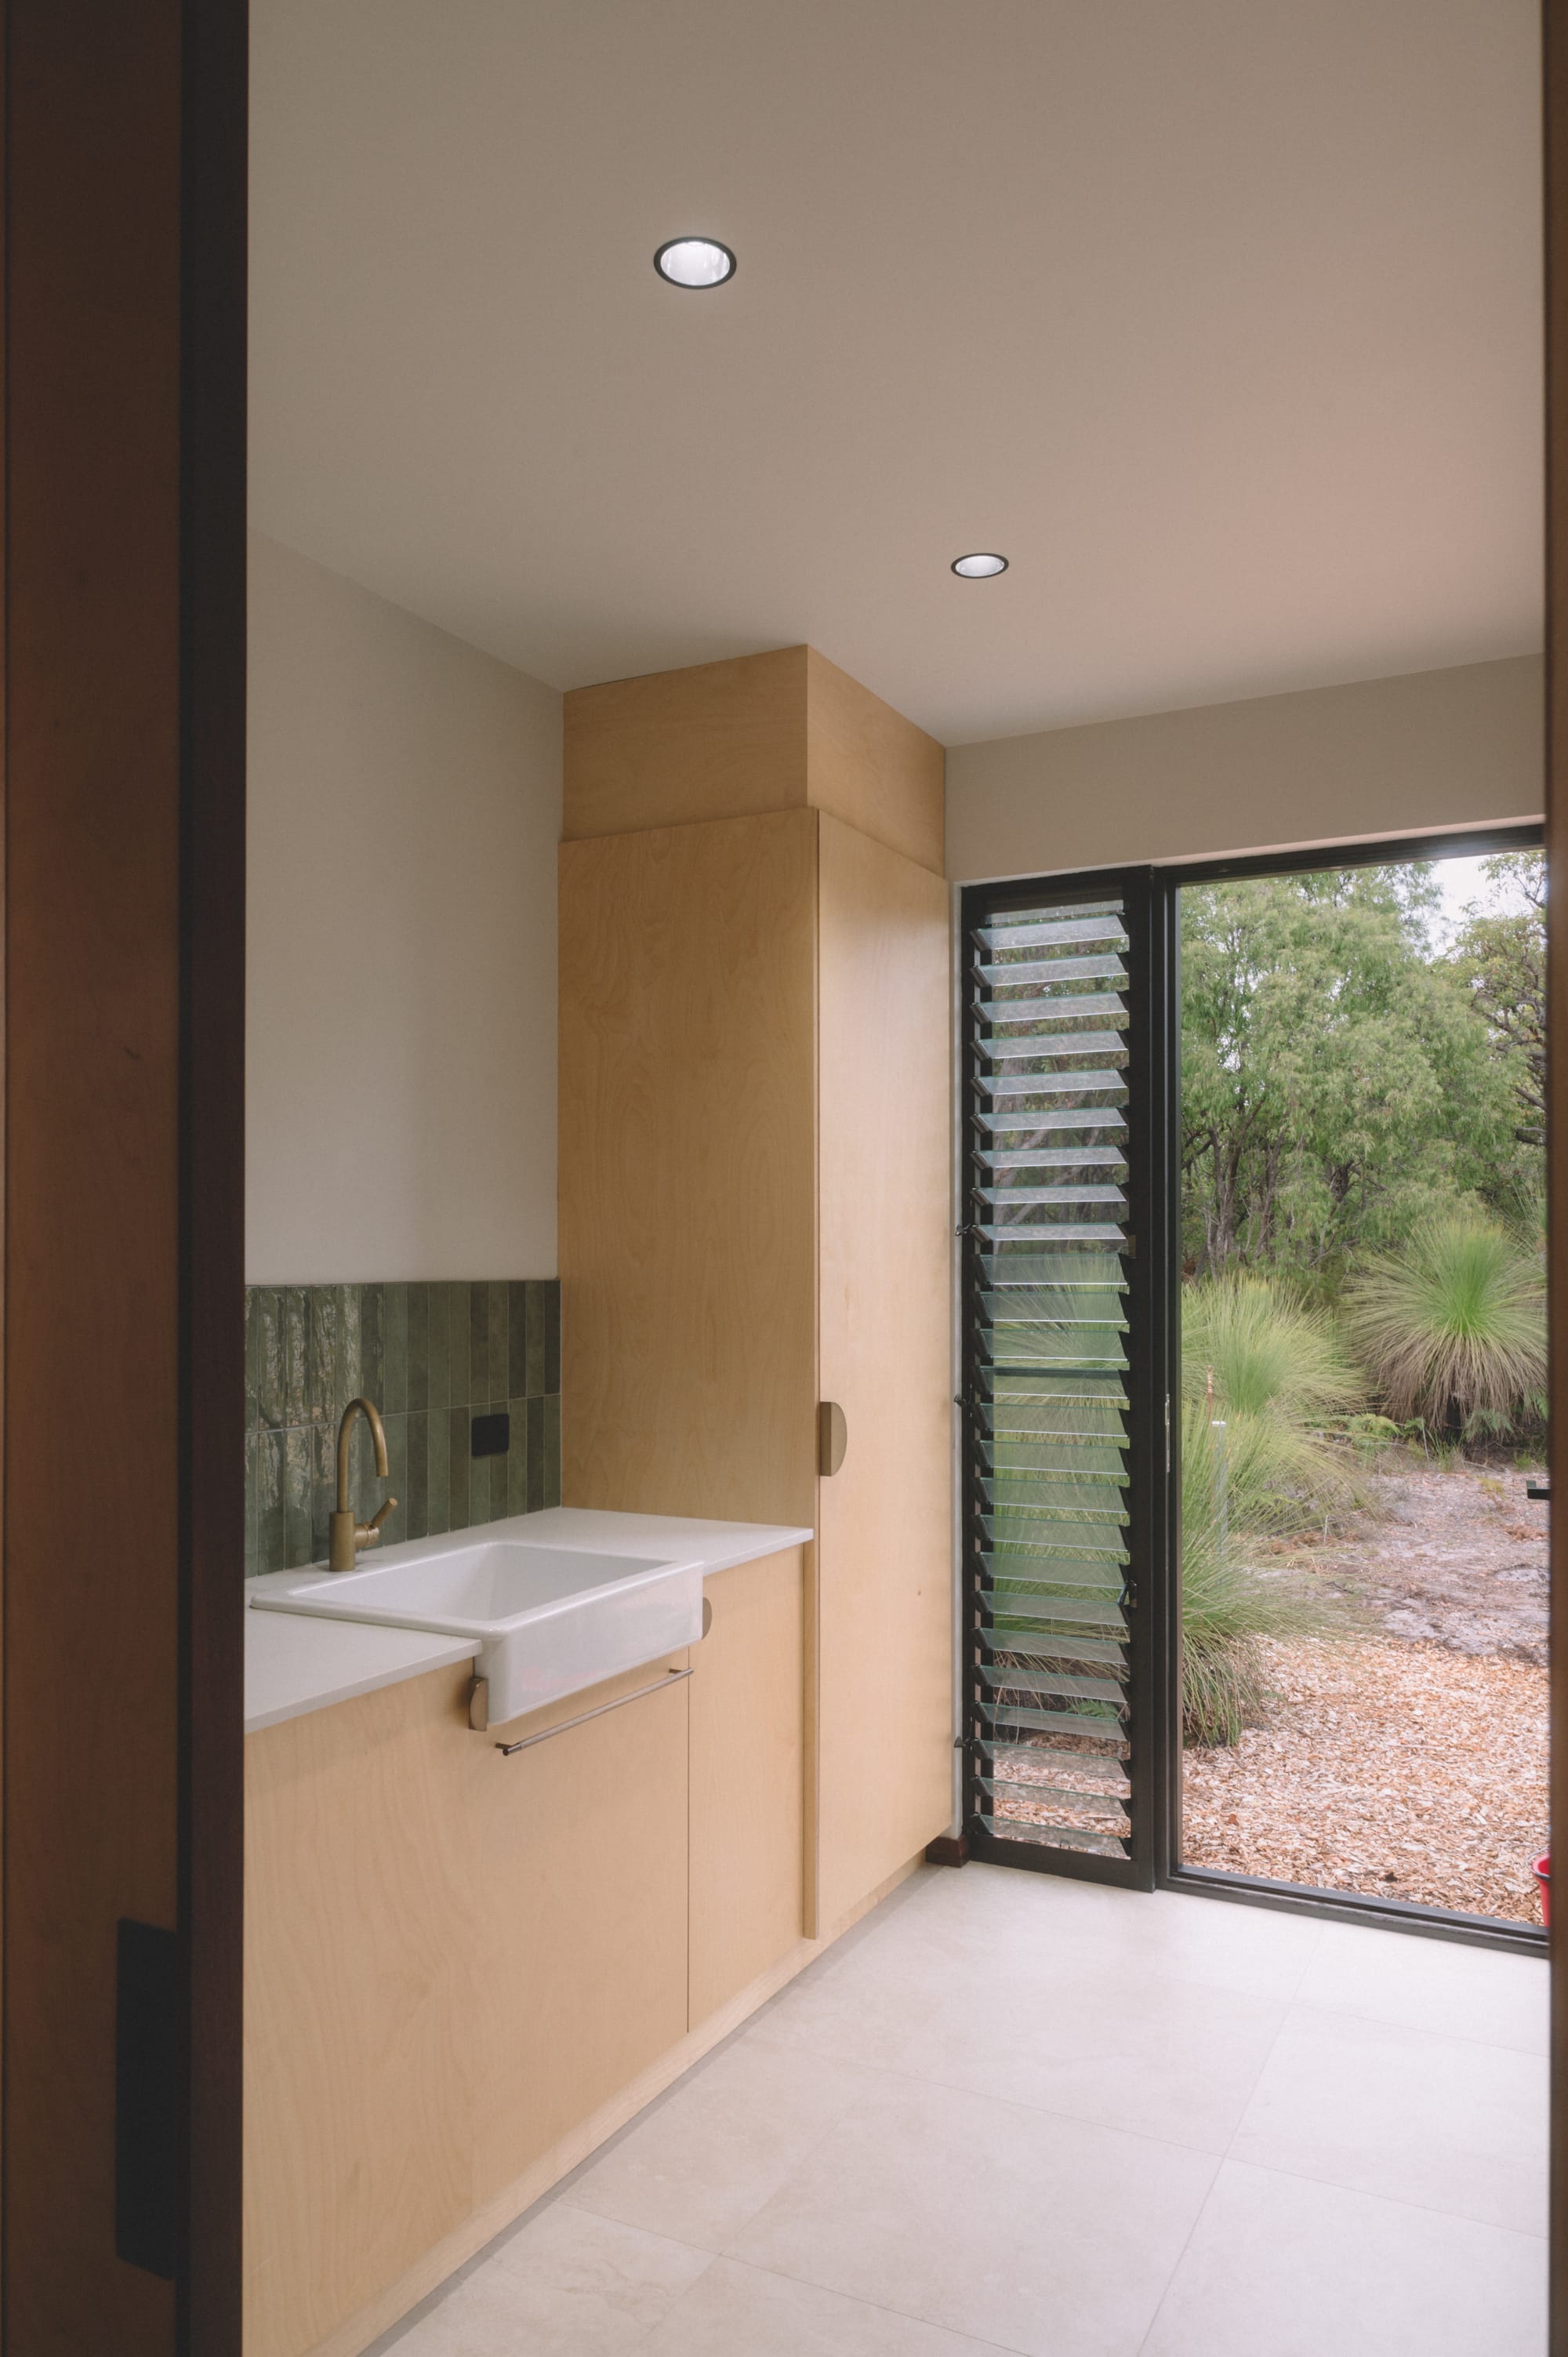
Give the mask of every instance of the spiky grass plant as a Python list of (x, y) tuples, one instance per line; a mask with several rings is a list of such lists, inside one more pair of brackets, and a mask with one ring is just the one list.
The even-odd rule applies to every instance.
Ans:
[(1544, 1274), (1538, 1254), (1481, 1214), (1455, 1212), (1431, 1219), (1415, 1227), (1403, 1251), (1370, 1261), (1346, 1289), (1346, 1329), (1394, 1418), (1421, 1417), (1432, 1432), (1452, 1440), (1509, 1427), (1543, 1393), (1547, 1372)]
[(1188, 1744), (1228, 1745), (1262, 1715), (1266, 1684), (1259, 1638), (1326, 1633), (1332, 1624), (1330, 1611), (1283, 1575), (1262, 1572), (1251, 1561), (1259, 1543), (1295, 1525), (1294, 1506), (1273, 1487), (1276, 1462), (1272, 1436), (1259, 1417), (1238, 1419), (1219, 1431), (1208, 1415), (1206, 1402), (1188, 1403), (1184, 1413), (1182, 1475), (1182, 1689), (1184, 1738)]
[(1257, 1277), (1231, 1276), (1203, 1280), (1186, 1288), (1181, 1298), (1184, 1398), (1227, 1426), (1224, 1445), (1230, 1456), (1251, 1466), (1260, 1495), (1269, 1495), (1271, 1528), (1298, 1528), (1357, 1504), (1360, 1493), (1353, 1468), (1317, 1428), (1359, 1408), (1365, 1398), (1365, 1379), (1347, 1354), (1330, 1318)]

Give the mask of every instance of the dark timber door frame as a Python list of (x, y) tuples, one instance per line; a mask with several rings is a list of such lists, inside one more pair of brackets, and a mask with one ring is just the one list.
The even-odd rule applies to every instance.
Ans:
[[(1568, 0), (1545, 0), (1542, 12), (1546, 286), (1546, 804), (1549, 872), (1561, 877), (1568, 832)], [(1557, 1970), (1555, 1947), (1562, 1935), (1562, 1911), (1553, 1932), (1551, 2069), (1550, 2297), (1550, 2357), (1568, 2357), (1568, 1975)], [(1568, 1093), (1561, 1051), (1550, 1055), (1548, 1114), (1550, 1342), (1554, 1392), (1568, 1367)], [(1563, 1839), (1568, 1835), (1568, 1512), (1557, 1511), (1552, 1523), (1551, 1796), (1552, 1823)], [(1548, 893), (1549, 1039), (1568, 1041), (1568, 891)], [(1552, 1485), (1558, 1498), (1568, 1482), (1568, 1418), (1556, 1415), (1552, 1428)]]
[(3, 2346), (7, 2357), (239, 2357), (242, 1871), (242, 1420), (246, 19), (243, 0), (4, 0), (5, 1082)]

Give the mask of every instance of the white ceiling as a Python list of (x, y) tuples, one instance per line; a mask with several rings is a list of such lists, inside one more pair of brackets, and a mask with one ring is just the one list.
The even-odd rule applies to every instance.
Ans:
[[(559, 687), (807, 640), (947, 742), (1530, 651), (1541, 643), (1541, 341), (1536, 0), (253, 0), (252, 519), (260, 528)], [(728, 241), (740, 270), (723, 291), (682, 294), (654, 278), (653, 248), (688, 231)], [(961, 585), (949, 560), (993, 546), (1013, 561), (1000, 581)]]

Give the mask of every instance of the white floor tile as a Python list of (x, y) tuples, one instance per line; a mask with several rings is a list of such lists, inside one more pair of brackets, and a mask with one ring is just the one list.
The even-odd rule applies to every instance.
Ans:
[(875, 2078), (851, 2063), (769, 2040), (760, 2023), (660, 2103), (569, 2188), (563, 2201), (710, 2251), (721, 2249), (766, 2201)]
[(1530, 2233), (1544, 2232), (1547, 2112), (1545, 2066), (1534, 2056), (1299, 2004), (1283, 2027), (1231, 2147), (1231, 2158), (1390, 2197)]
[(1545, 1958), (1508, 1953), (1367, 1927), (1328, 1923), (1298, 1993), (1303, 2000), (1410, 2028), (1481, 2040), (1543, 2057), (1548, 2052), (1550, 1968)]
[(747, 2227), (736, 2236), (727, 2255), (1035, 2357), (1134, 2357), (1217, 2169), (1214, 2159), (1195, 2151), (892, 2075), (854, 2106)]
[(637, 2349), (711, 2263), (708, 2254), (558, 2203), (551, 2204), (451, 2291), (394, 2345), (394, 2357), (621, 2357)]
[(1143, 2357), (1544, 2357), (1546, 2344), (1546, 2247), (1541, 2240), (1400, 2203), (1231, 2163), (1223, 2167), (1144, 2349)]
[(1065, 1960), (1074, 1948), (1093, 1964), (1150, 1965), (1165, 1976), (1282, 2000), (1295, 1996), (1325, 1928), (1315, 1919), (1173, 1892), (1140, 1892), (1005, 1867), (974, 1865), (939, 1875), (910, 1900), (905, 1917), (910, 1935), (944, 1941), (958, 1959), (986, 1965), (1001, 1953)]
[(993, 2346), (789, 2277), (768, 2274), (736, 2262), (716, 2259), (644, 2345), (646, 2357), (988, 2357)]
[(830, 1953), (776, 1999), (758, 2018), (760, 2029), (771, 2042), (801, 2046), (818, 2054), (875, 2066), (897, 2064), (913, 2033), (928, 2021), (945, 1999), (972, 1985), (973, 1964), (908, 1923), (906, 1910), (851, 1946), (841, 1959)]
[(1223, 2155), (1245, 2109), (1287, 2011), (1283, 2002), (1157, 1974), (1147, 1956), (1136, 1971), (1086, 1956), (1075, 1943), (1063, 1956), (1046, 1950), (1026, 1965), (1014, 1952), (943, 2003), (931, 2018), (908, 2035), (893, 2058), (898, 2068), (915, 2075)]

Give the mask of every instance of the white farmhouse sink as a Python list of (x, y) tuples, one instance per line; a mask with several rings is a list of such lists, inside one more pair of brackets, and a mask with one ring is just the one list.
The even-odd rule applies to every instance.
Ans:
[(404, 1544), (386, 1558), (342, 1574), (308, 1570), (252, 1598), (253, 1609), (433, 1631), (474, 1640), (478, 1674), (489, 1680), (489, 1718), (498, 1724), (699, 1641), (702, 1631), (703, 1566), (499, 1539)]

